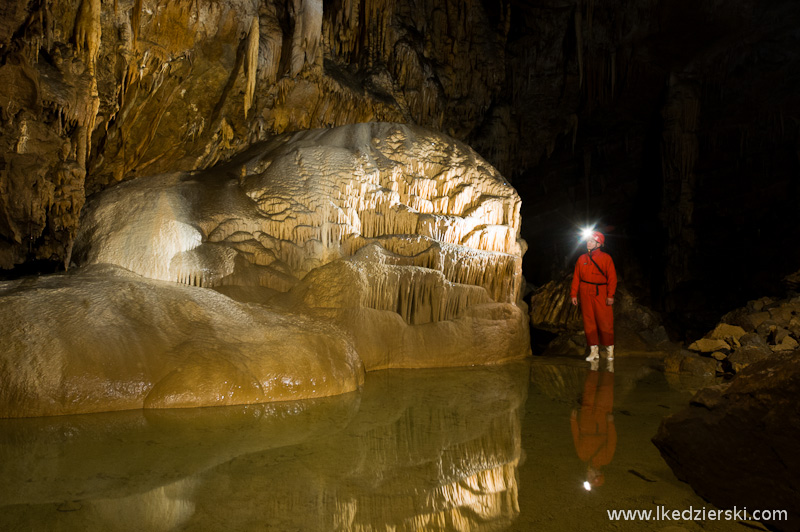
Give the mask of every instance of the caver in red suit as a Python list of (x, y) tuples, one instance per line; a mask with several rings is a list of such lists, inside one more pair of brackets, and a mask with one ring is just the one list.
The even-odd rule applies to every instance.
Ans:
[(601, 485), (605, 481), (599, 467), (608, 465), (614, 456), (617, 440), (617, 434), (612, 413), (613, 405), (613, 397), (614, 375), (613, 371), (602, 371), (590, 370), (585, 381), (580, 410), (573, 410), (571, 417), (571, 428), (576, 451), (579, 458), (588, 464), (588, 470), (587, 481), (593, 486)]
[(587, 360), (596, 360), (599, 356), (598, 344), (606, 345), (609, 359), (614, 358), (614, 347), (613, 303), (617, 285), (617, 277), (612, 257), (600, 249), (604, 242), (604, 235), (599, 232), (593, 232), (587, 241), (587, 253), (581, 255), (576, 263), (571, 288), (571, 300), (574, 305), (580, 304), (583, 318), (585, 334), (590, 350)]

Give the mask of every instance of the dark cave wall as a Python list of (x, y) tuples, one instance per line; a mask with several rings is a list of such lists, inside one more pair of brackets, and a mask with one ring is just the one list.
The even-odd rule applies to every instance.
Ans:
[[(593, 6), (591, 32), (587, 26), (589, 5), (583, 4), (583, 63), (589, 62), (576, 94), (565, 90), (551, 100), (562, 106), (561, 117), (572, 107), (578, 131), (558, 134), (550, 151), (513, 177), (523, 197), (524, 235), (529, 244), (525, 275), (533, 284), (544, 284), (562, 268), (570, 269), (579, 249), (576, 234), (580, 226), (593, 221), (608, 232), (608, 250), (614, 255), (625, 285), (645, 303), (666, 313), (677, 330), (691, 335), (705, 330), (724, 312), (752, 298), (780, 290), (780, 278), (798, 268), (800, 254), (787, 243), (797, 239), (798, 165), (798, 8), (787, 3), (769, 5), (743, 2), (715, 4), (661, 2), (635, 6), (619, 3)], [(562, 46), (564, 71), (579, 71), (577, 50)], [(533, 101), (537, 92), (530, 90), (518, 99)], [(521, 139), (536, 137), (521, 128)]]
[(45, 269), (65, 267), (86, 195), (124, 180), (160, 172), (201, 169), (227, 159), (253, 143), (287, 131), (380, 120), (414, 123), (442, 131), (469, 143), (511, 180), (523, 196), (523, 235), (530, 245), (524, 269), (529, 282), (540, 285), (572, 265), (577, 249), (575, 233), (583, 223), (596, 222), (609, 233), (607, 243), (628, 288), (645, 303), (674, 316), (678, 327), (716, 317), (745, 300), (776, 289), (781, 276), (797, 269), (800, 259), (790, 242), (797, 240), (798, 112), (800, 16), (795, 2), (736, 2), (547, 0), (438, 0), (387, 2), (380, 0), (181, 0), (52, 1), (12, 0), (0, 5), (0, 267), (8, 269), (44, 261)]

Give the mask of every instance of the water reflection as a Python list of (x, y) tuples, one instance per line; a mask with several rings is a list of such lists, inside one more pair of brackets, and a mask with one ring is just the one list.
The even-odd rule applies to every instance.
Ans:
[(599, 370), (600, 361), (591, 361), (591, 366), (585, 378), (580, 407), (572, 410), (570, 422), (574, 445), (578, 456), (586, 465), (586, 479), (583, 486), (587, 490), (603, 485), (605, 480), (602, 467), (610, 464), (616, 450), (617, 436), (613, 413), (614, 385), (614, 368), (613, 361), (603, 361), (603, 371)]
[(138, 411), (32, 419), (0, 420), (0, 530), (348, 530), (505, 530), (519, 514), (518, 466), (521, 458), (521, 417), (528, 391), (529, 369), (525, 363), (495, 367), (442, 370), (383, 371), (370, 374), (362, 392), (326, 399), (264, 405), (165, 411)]

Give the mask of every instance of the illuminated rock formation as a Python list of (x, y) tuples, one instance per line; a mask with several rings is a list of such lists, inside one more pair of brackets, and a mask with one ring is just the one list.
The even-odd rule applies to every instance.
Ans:
[(154, 408), (248, 403), (344, 393), (358, 386), (363, 368), (454, 366), (493, 363), (526, 356), (530, 351), (526, 308), (520, 299), (521, 262), (525, 244), (519, 237), (519, 197), (497, 172), (467, 146), (429, 131), (395, 124), (370, 123), (286, 135), (254, 149), (229, 164), (201, 173), (160, 175), (123, 183), (93, 198), (86, 208), (74, 255), (81, 265), (77, 273), (0, 285), (0, 334), (10, 345), (0, 356), (4, 387), (0, 394), (0, 416), (42, 415), (147, 407)]
[(0, 319), (4, 348), (0, 356), (0, 417), (22, 417), (145, 408), (168, 408), (251, 403), (333, 395), (355, 390), (363, 381), (363, 364), (340, 330), (307, 317), (276, 313), (254, 305), (241, 304), (215, 292), (148, 280), (112, 266), (97, 266), (69, 275), (47, 276), (35, 281), (0, 283)]
[(125, 183), (106, 192), (88, 206), (74, 256), (84, 263), (113, 263), (150, 278), (214, 288), (238, 298), (290, 291), (291, 300), (317, 315), (334, 319), (353, 334), (357, 349), (369, 369), (380, 367), (456, 365), (500, 360), (527, 352), (527, 323), (519, 301), (523, 241), (519, 239), (519, 198), (511, 186), (467, 146), (424, 130), (401, 125), (369, 123), (289, 134), (251, 150), (224, 167), (203, 173), (166, 175)]

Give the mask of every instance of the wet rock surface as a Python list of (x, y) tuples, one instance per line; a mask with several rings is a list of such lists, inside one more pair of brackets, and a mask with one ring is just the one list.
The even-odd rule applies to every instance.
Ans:
[(664, 419), (653, 441), (664, 458), (679, 478), (691, 485), (698, 494), (720, 508), (743, 508), (767, 510), (788, 510), (790, 519), (768, 521), (775, 530), (795, 530), (800, 514), (800, 459), (797, 443), (800, 438), (800, 403), (796, 400), (800, 393), (800, 351), (782, 353), (750, 365), (744, 369), (729, 383), (704, 389), (697, 393), (688, 408)]

